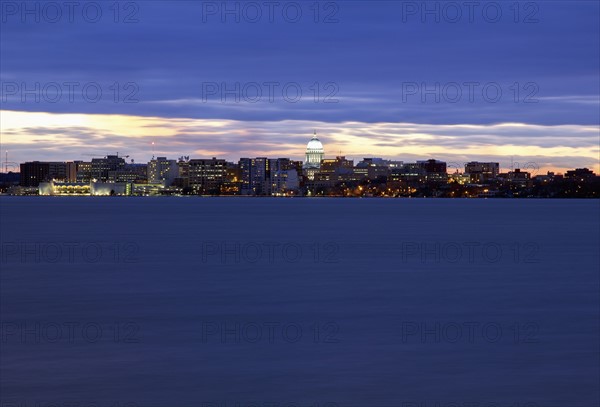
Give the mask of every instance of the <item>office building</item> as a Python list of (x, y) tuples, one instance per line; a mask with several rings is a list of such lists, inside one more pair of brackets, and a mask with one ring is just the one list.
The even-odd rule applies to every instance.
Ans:
[(26, 187), (38, 187), (41, 181), (43, 182), (55, 180), (64, 182), (68, 180), (68, 166), (70, 172), (71, 170), (70, 165), (74, 163), (56, 162), (45, 162), (35, 161), (33, 162), (28, 162), (20, 164), (20, 185)]
[(465, 174), (469, 174), (471, 183), (480, 183), (488, 181), (496, 178), (499, 174), (499, 163), (493, 162), (480, 162), (474, 161), (465, 164)]
[(222, 185), (226, 182), (227, 172), (227, 162), (223, 159), (218, 159), (213, 157), (212, 159), (193, 159), (189, 161), (189, 187), (197, 194), (220, 194)]
[(119, 171), (125, 167), (125, 160), (117, 155), (109, 155), (103, 158), (93, 158), (91, 162), (91, 167), (90, 176), (92, 181), (97, 182), (105, 182), (109, 181), (110, 174), (108, 173)]
[(176, 178), (179, 177), (179, 171), (180, 169), (176, 160), (169, 160), (165, 157), (159, 157), (147, 163), (147, 181), (151, 184), (161, 184), (165, 186), (169, 186), (173, 184)]

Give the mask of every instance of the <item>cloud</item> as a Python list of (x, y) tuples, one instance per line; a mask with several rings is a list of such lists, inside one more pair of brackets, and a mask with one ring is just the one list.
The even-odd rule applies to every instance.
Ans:
[(538, 99), (545, 101), (560, 102), (577, 104), (586, 105), (600, 105), (600, 95), (564, 95), (562, 96), (553, 96), (541, 97)]
[(302, 120), (254, 121), (195, 119), (108, 115), (37, 113), (4, 110), (0, 112), (3, 149), (10, 150), (10, 161), (90, 159), (87, 154), (101, 155), (119, 153), (130, 156), (138, 162), (146, 162), (154, 155), (173, 157), (188, 155), (196, 158), (218, 156), (233, 161), (241, 157), (253, 157), (257, 156), (303, 158), (305, 146), (315, 128), (325, 146), (326, 156), (332, 157), (340, 154), (358, 160), (369, 155), (407, 161), (432, 158), (461, 163), (471, 160), (498, 160), (505, 169), (513, 159), (521, 163), (534, 162), (543, 170), (563, 170), (578, 167), (588, 167), (600, 172), (598, 159), (600, 152), (598, 145), (599, 126), (561, 125), (554, 126), (518, 123), (444, 125), (384, 122), (373, 123), (350, 121), (340, 123)]
[[(61, 21), (53, 23), (11, 13), (0, 27), (0, 75), (2, 107), (7, 110), (118, 115), (266, 121), (387, 122), (446, 124), (516, 122), (550, 125), (571, 124), (599, 124), (598, 108), (600, 31), (598, 2), (578, 2), (576, 6), (564, 1), (543, 2), (535, 16), (540, 22), (515, 21), (515, 7), (511, 2), (497, 2), (502, 8), (502, 20), (493, 24), (483, 18), (481, 5), (471, 23), (466, 6), (459, 22), (417, 13), (406, 16), (405, 1), (344, 1), (321, 4), (320, 17), (324, 18), (335, 3), (337, 23), (314, 22), (314, 2), (295, 2), (303, 6), (303, 19), (291, 24), (280, 13), (273, 23), (264, 16), (257, 24), (217, 14), (204, 16), (203, 9), (207, 2), (182, 1), (178, 2), (137, 1), (136, 23), (115, 23), (111, 2), (95, 2), (103, 6), (103, 18), (95, 24), (82, 19), (81, 8), (72, 23), (64, 12)], [(278, 82), (276, 103), (225, 103), (203, 102), (203, 83), (223, 84), (228, 89), (267, 82)], [(63, 97), (55, 103), (51, 92), (36, 103), (28, 92), (37, 85), (61, 84), (78, 82), (74, 95), (63, 85)], [(298, 83), (304, 93), (300, 103), (287, 103), (282, 96), (283, 84)], [(102, 90), (101, 100), (91, 102), (82, 96), (84, 86), (94, 83)], [(486, 83), (498, 85), (503, 95), (498, 102), (490, 102), (483, 94)], [(403, 84), (417, 84), (421, 88), (415, 95), (403, 93)], [(465, 82), (478, 83), (472, 103)], [(458, 103), (453, 102), (454, 87), (449, 85), (458, 83), (462, 93)], [(332, 90), (339, 103), (322, 103)], [(439, 84), (437, 96), (426, 93)], [(315, 91), (322, 102), (314, 103)], [(17, 7), (24, 7), (24, 2), (14, 2)], [(338, 90), (327, 86), (333, 82)], [(219, 8), (226, 3), (214, 2)]]

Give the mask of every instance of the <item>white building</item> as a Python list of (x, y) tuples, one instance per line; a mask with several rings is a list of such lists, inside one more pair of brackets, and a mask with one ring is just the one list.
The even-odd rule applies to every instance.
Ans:
[(319, 171), (324, 155), (324, 150), (323, 146), (321, 142), (318, 138), (315, 131), (313, 136), (307, 145), (304, 166), (303, 164), (303, 168), (307, 176), (310, 180), (314, 180), (314, 174)]
[(131, 195), (131, 184), (127, 183), (118, 183), (96, 182), (92, 182), (90, 185), (90, 194), (93, 196), (111, 196), (115, 195), (119, 196), (126, 195)]
[(90, 195), (91, 188), (90, 183), (70, 183), (50, 181), (48, 182), (40, 182), (38, 189), (39, 195), (46, 196), (63, 196)]

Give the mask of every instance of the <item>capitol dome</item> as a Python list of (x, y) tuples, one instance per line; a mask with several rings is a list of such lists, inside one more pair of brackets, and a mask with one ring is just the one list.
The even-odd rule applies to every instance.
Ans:
[(323, 145), (322, 145), (321, 141), (317, 138), (316, 133), (315, 133), (312, 138), (308, 143), (306, 148), (307, 152), (324, 153)]
[(304, 164), (304, 168), (309, 169), (319, 169), (324, 155), (324, 150), (323, 146), (321, 142), (318, 138), (315, 132), (310, 141), (308, 142), (306, 150), (306, 158)]

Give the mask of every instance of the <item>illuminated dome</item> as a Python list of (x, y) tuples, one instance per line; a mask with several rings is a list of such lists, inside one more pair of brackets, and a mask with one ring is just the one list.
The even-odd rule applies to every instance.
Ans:
[(309, 169), (319, 169), (324, 155), (324, 150), (323, 146), (321, 142), (318, 138), (315, 131), (313, 136), (307, 145), (306, 152), (306, 158), (304, 164), (304, 168)]
[(318, 138), (317, 138), (316, 133), (308, 143), (307, 146), (307, 153), (310, 152), (319, 153), (323, 154), (324, 152), (323, 146), (321, 142)]

